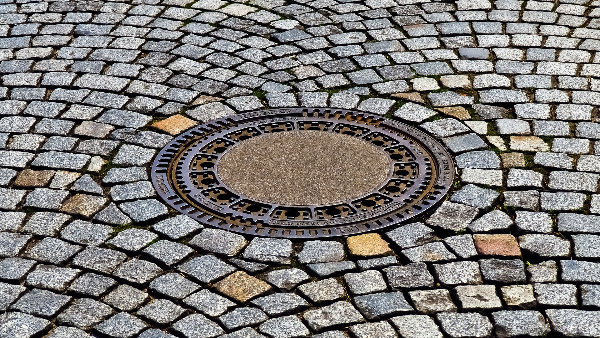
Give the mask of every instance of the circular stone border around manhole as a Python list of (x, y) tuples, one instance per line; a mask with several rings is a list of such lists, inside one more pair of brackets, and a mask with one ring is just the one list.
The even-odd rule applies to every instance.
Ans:
[[(402, 222), (419, 215), (442, 200), (452, 185), (455, 173), (454, 164), (448, 151), (435, 139), (422, 131), (405, 124), (376, 115), (355, 111), (325, 108), (283, 108), (252, 112), (218, 119), (193, 128), (177, 136), (159, 152), (152, 165), (152, 181), (158, 193), (170, 206), (204, 224), (240, 233), (259, 236), (291, 238), (314, 238), (347, 235), (371, 231)], [(346, 150), (348, 158), (356, 160), (355, 166), (346, 158), (339, 168), (329, 168), (335, 161), (324, 156), (336, 156), (336, 149)], [(374, 177), (370, 186), (349, 180), (370, 178), (355, 170), (370, 170)], [(280, 167), (288, 164), (292, 166), (310, 166), (306, 168), (296, 167), (298, 173), (289, 174), (289, 168)], [(319, 141), (328, 142), (334, 149), (324, 155), (325, 149)], [(248, 177), (242, 167), (249, 164), (248, 172), (260, 173), (254, 177)], [(296, 178), (298, 182), (286, 182), (286, 174)], [(282, 151), (268, 142), (277, 139)], [(300, 173), (311, 176), (305, 180), (297, 179)], [(377, 163), (360, 161), (360, 155)], [(340, 170), (340, 178), (335, 176), (336, 169)], [(311, 198), (298, 194), (315, 194)], [(262, 185), (268, 192), (267, 196), (261, 189)], [(278, 193), (277, 184), (283, 185)], [(309, 137), (319, 137), (318, 142)], [(266, 182), (272, 174), (272, 182)]]

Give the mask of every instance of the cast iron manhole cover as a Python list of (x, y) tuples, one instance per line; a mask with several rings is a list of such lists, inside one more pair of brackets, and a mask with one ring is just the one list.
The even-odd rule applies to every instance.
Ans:
[(191, 129), (178, 136), (161, 151), (153, 163), (152, 181), (160, 196), (174, 208), (202, 223), (236, 232), (260, 236), (299, 238), (327, 237), (360, 233), (382, 228), (411, 218), (432, 207), (444, 197), (451, 185), (454, 177), (454, 165), (446, 149), (430, 136), (405, 124), (375, 115), (353, 111), (318, 108), (288, 108), (247, 113), (220, 119)]

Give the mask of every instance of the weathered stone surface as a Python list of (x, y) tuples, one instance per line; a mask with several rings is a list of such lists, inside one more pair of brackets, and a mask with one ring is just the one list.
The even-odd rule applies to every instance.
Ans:
[(271, 288), (268, 284), (261, 280), (249, 275), (244, 272), (239, 271), (230, 275), (216, 284), (216, 289), (220, 292), (241, 302), (246, 302), (246, 301), (270, 290)]
[(303, 317), (312, 330), (319, 331), (338, 325), (346, 325), (363, 322), (364, 320), (363, 316), (353, 307), (351, 303), (343, 301), (340, 301), (327, 306), (305, 312)]

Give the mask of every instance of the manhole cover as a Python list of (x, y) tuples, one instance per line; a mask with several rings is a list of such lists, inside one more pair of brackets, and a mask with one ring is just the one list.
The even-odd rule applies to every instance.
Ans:
[(446, 195), (454, 177), (454, 166), (450, 156), (441, 144), (425, 133), (402, 123), (362, 112), (319, 108), (290, 108), (252, 112), (220, 119), (191, 129), (180, 135), (163, 148), (153, 163), (152, 181), (160, 196), (175, 209), (205, 224), (241, 233), (261, 236), (299, 238), (327, 237), (360, 233), (382, 228), (411, 218), (432, 207)]

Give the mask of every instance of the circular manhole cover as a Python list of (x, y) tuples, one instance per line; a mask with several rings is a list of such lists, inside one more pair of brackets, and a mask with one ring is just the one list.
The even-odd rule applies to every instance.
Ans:
[(451, 185), (454, 177), (454, 166), (450, 156), (443, 146), (430, 136), (405, 124), (367, 113), (323, 108), (291, 108), (253, 112), (220, 119), (191, 129), (178, 136), (163, 148), (153, 163), (152, 181), (160, 196), (172, 207), (202, 223), (240, 233), (262, 236), (297, 238), (327, 237), (360, 233), (382, 228), (411, 218), (432, 207), (444, 197)]

